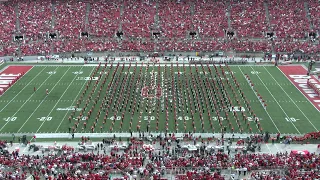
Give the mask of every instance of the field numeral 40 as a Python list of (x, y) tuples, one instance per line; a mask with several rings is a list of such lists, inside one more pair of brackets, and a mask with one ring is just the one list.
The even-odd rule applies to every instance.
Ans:
[(5, 120), (4, 121), (8, 122), (13, 121), (14, 121), (18, 118), (16, 117), (8, 117), (3, 119)]

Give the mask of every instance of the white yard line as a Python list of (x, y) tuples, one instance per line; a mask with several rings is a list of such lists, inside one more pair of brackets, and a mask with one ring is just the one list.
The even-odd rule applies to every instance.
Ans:
[[(42, 104), (44, 101), (48, 96), (46, 96), (39, 104), (34, 110), (31, 115), (27, 118), (23, 124), (17, 132), (19, 133), (20, 131), (24, 126), (30, 119), (37, 110)], [(63, 75), (55, 85), (50, 91), (51, 91), (57, 86), (58, 82), (60, 82), (69, 70), (71, 67), (69, 67), (68, 70), (67, 69)]]
[(289, 98), (291, 101), (303, 115), (309, 122), (317, 132), (318, 130), (310, 120), (300, 108), (294, 101), (281, 86), (278, 82), (268, 70), (264, 67), (265, 69), (272, 78), (278, 85), (282, 90)]
[[(279, 129), (276, 125), (273, 119), (270, 115), (266, 109), (267, 108), (263, 108), (269, 117), (272, 122), (279, 133), (281, 133)], [(239, 65), (238, 67), (239, 69), (243, 75), (244, 76), (245, 76), (243, 72), (240, 67)], [(250, 89), (254, 92), (252, 88)]]
[(277, 143), (275, 143), (274, 146), (276, 147), (277, 151), (277, 152), (281, 152), (277, 145)]
[[(72, 103), (70, 106), (72, 106), (75, 102), (81, 92), (81, 91), (85, 85), (86, 83), (86, 81), (85, 81), (82, 86), (79, 90), (78, 94), (77, 94)], [(61, 120), (61, 121), (59, 125), (55, 131), (56, 134), (61, 125), (63, 121), (67, 115), (69, 111), (69, 109), (64, 116)], [(95, 68), (92, 68), (92, 70), (89, 75), (90, 78), (91, 76), (91, 75)]]
[(265, 144), (269, 152), (269, 154), (272, 154), (271, 150), (268, 145), (267, 143)]
[[(259, 75), (260, 74), (256, 74), (256, 75), (259, 79), (266, 89), (270, 94), (281, 109), (283, 111), (287, 118), (289, 118), (289, 117), (282, 107), (277, 100), (273, 95), (269, 89), (262, 80)], [(292, 121), (291, 123), (297, 131), (300, 135), (301, 133), (294, 124)], [(253, 71), (255, 71), (252, 66), (250, 66)]]
[[(15, 112), (10, 118), (15, 116), (24, 106), (29, 100), (31, 98), (32, 98), (35, 93), (33, 93), (20, 107), (19, 109), (15, 111)], [(39, 87), (40, 88), (44, 83), (45, 81), (46, 83), (47, 79), (49, 79), (52, 75), (51, 73), (43, 82)], [(1, 127), (0, 131), (7, 125), (10, 121), (8, 121)], [(56, 67), (55, 71), (57, 69)], [(11, 99), (10, 103), (12, 101)]]
[[(285, 73), (281, 71), (281, 70), (277, 65), (277, 67), (282, 74), (288, 79), (289, 82), (290, 80), (290, 85), (292, 85), (299, 91), (300, 91), (303, 96), (315, 107), (315, 109), (319, 111), (320, 113), (320, 109), (317, 108), (305, 94), (298, 88), (296, 86), (286, 75)], [(307, 70), (307, 68), (303, 65), (298, 65), (301, 66)]]
[[(1, 112), (14, 100), (15, 100), (16, 97), (26, 88), (27, 88), (28, 85), (37, 77), (44, 71), (45, 68), (46, 70), (46, 67), (44, 68), (35, 76), (29, 81), (29, 83), (25, 85), (23, 89), (18, 92), (6, 105), (6, 106), (3, 107), (0, 111)], [(13, 85), (14, 87), (14, 84), (10, 87), (9, 86), (9, 90)], [(29, 72), (33, 67), (28, 71), (26, 72)], [(19, 81), (21, 79), (20, 77)]]
[[(50, 117), (51, 114), (58, 104), (64, 95), (68, 90), (71, 85), (78, 76), (80, 74), (76, 74), (72, 81), (71, 81), (63, 93), (60, 97), (59, 99), (49, 113), (46, 118)], [(37, 129), (36, 133), (38, 133), (38, 132), (46, 121), (43, 121), (39, 128)], [(83, 65), (79, 71), (81, 71), (84, 66)], [(80, 89), (79, 92), (81, 91)]]

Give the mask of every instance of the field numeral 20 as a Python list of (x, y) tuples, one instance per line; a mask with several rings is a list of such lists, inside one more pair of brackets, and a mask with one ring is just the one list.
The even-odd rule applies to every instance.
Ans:
[(37, 119), (41, 120), (39, 121), (51, 121), (52, 119), (52, 117), (42, 117)]
[(5, 120), (4, 121), (8, 122), (13, 121), (14, 121), (18, 118), (16, 117), (8, 117), (3, 119)]

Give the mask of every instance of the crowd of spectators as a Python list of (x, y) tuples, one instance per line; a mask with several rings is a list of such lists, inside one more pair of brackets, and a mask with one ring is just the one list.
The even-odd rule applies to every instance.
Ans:
[(193, 19), (194, 30), (198, 32), (201, 37), (211, 37), (220, 38), (224, 37), (225, 33), (224, 30), (228, 29), (228, 25), (227, 21), (226, 10), (227, 8), (226, 1), (217, 1), (213, 3), (211, 3), (201, 0), (195, 0), (194, 3), (195, 10), (194, 14)]
[(272, 28), (272, 29), (276, 34), (278, 38), (305, 38), (306, 34), (310, 31), (310, 25), (306, 15), (306, 13), (303, 2), (302, 2), (298, 0), (285, 0), (281, 1), (269, 1), (270, 24)]
[(51, 1), (46, 0), (44, 1), (40, 1), (24, 0), (19, 2), (18, 4), (19, 10), (20, 32), (30, 39), (37, 39), (40, 37), (47, 36), (48, 32), (50, 32), (51, 28), (52, 18), (52, 6)]
[[(158, 9), (160, 22), (161, 32), (165, 38), (182, 38), (186, 37), (188, 32), (193, 29), (191, 28), (192, 24), (193, 24), (192, 20), (190, 3), (188, 0), (186, 1), (181, 1), (180, 3), (176, 3), (176, 1), (164, 1), (160, 3)], [(206, 26), (209, 24), (205, 24)]]
[(320, 44), (316, 44), (306, 41), (300, 42), (302, 41), (284, 40), (277, 40), (275, 41), (274, 42), (274, 48), (275, 52), (284, 52), (293, 53), (298, 51), (304, 53), (309, 53), (316, 54), (320, 52)]
[(231, 14), (230, 18), (232, 22), (231, 24), (233, 31), (234, 29), (237, 33), (238, 37), (243, 37), (245, 38), (250, 37), (257, 38), (261, 38), (265, 35), (263, 34), (268, 31), (266, 17), (265, 9), (263, 4), (264, 0), (254, 0), (252, 1), (231, 1), (231, 10), (230, 14)]
[[(129, 179), (130, 176), (134, 179), (164, 179), (166, 174), (174, 175), (176, 180), (199, 179), (219, 180), (225, 179), (221, 171), (230, 169), (241, 177), (249, 176), (253, 179), (278, 179), (282, 178), (291, 179), (299, 179), (312, 180), (320, 177), (319, 171), (320, 165), (320, 156), (314, 153), (302, 154), (297, 154), (290, 152), (272, 154), (260, 153), (253, 153), (238, 151), (234, 156), (229, 155), (230, 151), (227, 146), (228, 153), (221, 151), (206, 151), (205, 148), (201, 148), (213, 143), (219, 146), (226, 144), (231, 145), (231, 139), (211, 138), (205, 140), (200, 137), (196, 137), (187, 133), (183, 140), (178, 140), (173, 134), (165, 137), (158, 136), (149, 142), (146, 142), (147, 138), (128, 138), (128, 146), (121, 151), (119, 143), (113, 140), (105, 140), (100, 144), (91, 152), (81, 152), (71, 147), (64, 145), (60, 156), (55, 153), (30, 155), (21, 154), (17, 151), (13, 151), (9, 153), (2, 150), (9, 146), (12, 146), (11, 142), (0, 141), (1, 152), (0, 159), (1, 168), (0, 173), (0, 178), (9, 179), (24, 179), (28, 176), (32, 175), (37, 179), (43, 178), (48, 179), (107, 179), (117, 174), (118, 179)], [(243, 145), (249, 143), (260, 144), (263, 140), (263, 136), (256, 135), (251, 137), (246, 140), (238, 140), (237, 145)], [(194, 151), (189, 151), (180, 147), (185, 143), (201, 143), (200, 150)], [(317, 138), (319, 133), (306, 134), (307, 137)], [(154, 148), (146, 148), (145, 143), (151, 143)], [(284, 172), (282, 175), (275, 173), (277, 169)], [(90, 140), (86, 138), (81, 143), (88, 143)], [(293, 138), (289, 138), (293, 141), (297, 141), (299, 139)], [(28, 151), (32, 150), (31, 144)]]
[(58, 32), (60, 38), (70, 38), (79, 37), (81, 32), (85, 32), (85, 23), (86, 7), (86, 3), (84, 2), (72, 0), (73, 1), (56, 1), (54, 14), (55, 18), (54, 27), (54, 31)]
[[(137, 1), (130, 0), (120, 1), (113, 0), (109, 1), (88, 1), (84, 2), (74, 1), (40, 1), (22, 0), (24, 1), (0, 2), (0, 25), (0, 55), (13, 55), (20, 51), (24, 55), (43, 55), (62, 52), (97, 51), (173, 51), (206, 51), (262, 52), (269, 53), (273, 50), (277, 53), (301, 51), (305, 53), (319, 53), (319, 41), (305, 39), (313, 31), (317, 40), (318, 36), (320, 7), (318, 0), (310, 0), (303, 2), (296, 0), (277, 1), (273, 0), (266, 2), (262, 0), (245, 1), (219, 1), (209, 2), (201, 0), (191, 1), (166, 1), (159, 3), (141, 0)], [(153, 40), (152, 32), (160, 32), (159, 40)], [(15, 35), (22, 35), (24, 39), (17, 42), (13, 42)], [(274, 33), (273, 40), (264, 38), (269, 31)], [(49, 40), (48, 33), (56, 33), (56, 39)], [(233, 32), (233, 36), (226, 38), (226, 32)], [(88, 32), (87, 36), (80, 37), (82, 32)], [(189, 32), (195, 32), (191, 40)], [(228, 17), (230, 17), (230, 23), (228, 26)], [(115, 38), (121, 36), (121, 41)]]
[[(91, 3), (91, 10), (89, 14), (89, 30), (88, 30), (90, 35), (98, 37), (113, 37), (118, 30), (119, 30), (120, 12), (120, 8), (121, 4), (119, 1), (115, 0), (111, 0), (109, 1), (95, 1)], [(108, 9), (108, 11), (105, 10)]]
[(17, 17), (12, 14), (15, 14), (14, 7), (14, 5), (10, 3), (6, 4), (1, 4), (0, 2), (0, 10), (1, 8), (0, 15), (0, 44), (7, 43), (11, 41), (12, 41), (15, 32), (16, 24), (16, 19)]
[(320, 18), (319, 20), (320, 14), (320, 2), (316, 0), (310, 0), (308, 1), (310, 17), (311, 22), (314, 27), (315, 30), (319, 30), (320, 28)]
[[(137, 0), (127, 0), (125, 1), (124, 2), (124, 9), (122, 17), (122, 31), (126, 33), (124, 34), (127, 36), (134, 37), (138, 37), (142, 38), (143, 37), (147, 38), (151, 36), (151, 32), (152, 28), (151, 28), (154, 24), (154, 17), (156, 13), (155, 3), (153, 1)], [(168, 1), (163, 1), (166, 2)], [(171, 14), (166, 14), (169, 15)]]

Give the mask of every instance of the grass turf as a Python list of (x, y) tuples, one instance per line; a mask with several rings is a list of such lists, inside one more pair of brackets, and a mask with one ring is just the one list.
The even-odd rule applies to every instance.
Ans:
[[(238, 123), (233, 112), (228, 110), (230, 103), (237, 107), (237, 99), (241, 106), (245, 108), (244, 114), (248, 117), (253, 117), (252, 113), (248, 111), (245, 101), (241, 97), (239, 89), (243, 91), (254, 113), (259, 119), (262, 129), (271, 133), (305, 133), (313, 131), (320, 126), (318, 121), (319, 113), (310, 103), (287, 79), (276, 66), (230, 66), (231, 72), (225, 73), (226, 77), (220, 81), (219, 76), (223, 77), (223, 72), (228, 72), (228, 67), (218, 67), (216, 72), (214, 66), (206, 67), (197, 66), (198, 70), (194, 67), (185, 66), (161, 67), (150, 65), (149, 68), (138, 66), (125, 67), (113, 65), (113, 68), (101, 66), (97, 71), (97, 67), (87, 66), (35, 66), (7, 91), (0, 99), (0, 111), (1, 115), (0, 128), (0, 133), (51, 133), (68, 132), (70, 128), (74, 127), (81, 110), (87, 102), (87, 108), (81, 113), (85, 116), (92, 109), (91, 117), (87, 119), (87, 128), (82, 129), (85, 118), (81, 117), (76, 132), (91, 132), (90, 127), (96, 123), (94, 132), (123, 132), (136, 131), (138, 124), (143, 132), (148, 128), (152, 132), (164, 131), (175, 132), (195, 131), (200, 132), (220, 132), (224, 128), (230, 133), (234, 127), (234, 132), (239, 132), (242, 128), (244, 133), (249, 133), (251, 127), (253, 132), (260, 132), (255, 122), (251, 120), (249, 128), (243, 118), (240, 111), (235, 112), (239, 118)], [(264, 99), (268, 105), (265, 111), (246, 79), (244, 74), (248, 74), (255, 88)], [(96, 71), (95, 77), (102, 73), (100, 81), (93, 80), (88, 84), (87, 91), (83, 94), (88, 82), (85, 78), (90, 77)], [(156, 98), (156, 87), (160, 84), (162, 96)], [(151, 87), (144, 93), (150, 98), (142, 97), (141, 89), (146, 86)], [(231, 101), (219, 103), (219, 99), (224, 96), (229, 97)], [(79, 111), (74, 112), (73, 108), (80, 98)], [(231, 71), (241, 87), (237, 88), (232, 78)], [(48, 96), (44, 93), (47, 88), (50, 92)], [(105, 113), (109, 112), (104, 123)], [(71, 122), (67, 119), (73, 114)], [(222, 82), (226, 88), (221, 89)], [(227, 111), (229, 122), (225, 115)], [(228, 78), (230, 86), (226, 83)], [(214, 101), (218, 102), (216, 107)], [(219, 124), (219, 115), (221, 120)]]

